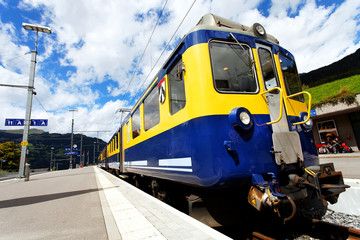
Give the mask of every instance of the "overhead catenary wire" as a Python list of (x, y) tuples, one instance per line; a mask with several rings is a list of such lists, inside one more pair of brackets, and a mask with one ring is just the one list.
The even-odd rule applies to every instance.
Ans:
[[(49, 110), (48, 112), (45, 108), (36, 96), (37, 95), (33, 95), (38, 103), (45, 112), (47, 114), (48, 118), (54, 120), (54, 124), (55, 123), (58, 121), (55, 121), (53, 116), (52, 116), (49, 114)], [(63, 123), (63, 127), (66, 127), (64, 125)], [(58, 126), (57, 123), (56, 125)]]
[[(153, 35), (155, 31), (155, 30), (159, 23), (162, 15), (164, 11), (167, 4), (168, 0), (166, 0), (159, 15), (156, 23), (154, 27), (147, 43), (139, 60), (137, 63), (136, 67), (133, 73), (126, 90), (125, 92), (128, 92), (130, 88), (130, 86), (136, 74), (142, 60), (149, 45), (151, 41)], [(118, 128), (119, 127), (115, 127), (115, 130), (112, 132), (115, 132)], [(121, 121), (120, 124), (121, 126)]]
[[(168, 42), (166, 46), (164, 48), (162, 52), (156, 61), (154, 65), (153, 65), (145, 79), (143, 81), (139, 89), (136, 93), (131, 99), (130, 97), (129, 103), (131, 103), (138, 94), (150, 75), (154, 69), (164, 53), (170, 44), (172, 40), (181, 26), (184, 21), (192, 8), (194, 5), (196, 1), (197, 0), (194, 0), (183, 18), (176, 29), (171, 38)], [(148, 42), (138, 63), (130, 81), (127, 88), (126, 92), (128, 92), (132, 81), (135, 75), (146, 50), (150, 42), (152, 36), (158, 23), (159, 23), (161, 17), (166, 5), (167, 1), (166, 1), (160, 14), (157, 22), (150, 37)], [(117, 127), (116, 126), (114, 132), (119, 128)], [(120, 124), (121, 126), (121, 121)]]
[(128, 91), (133, 80), (135, 76), (139, 66), (140, 66), (140, 63), (142, 60), (148, 46), (151, 40), (157, 26), (160, 21), (162, 15), (168, 1), (169, 0), (166, 0), (161, 12), (154, 27), (152, 32), (147, 43), (139, 61), (138, 62), (136, 67), (131, 78), (127, 88), (125, 92), (129, 92)]
[(192, 4), (191, 5), (180, 23), (173, 34), (171, 38), (168, 42), (166, 46), (164, 48), (162, 52), (157, 60), (153, 66), (144, 80), (139, 88), (139, 89), (134, 96), (129, 102), (133, 102), (132, 101), (138, 94), (147, 80), (150, 75), (157, 64), (168, 47), (182, 24), (186, 18), (196, 1), (197, 0), (194, 0)]

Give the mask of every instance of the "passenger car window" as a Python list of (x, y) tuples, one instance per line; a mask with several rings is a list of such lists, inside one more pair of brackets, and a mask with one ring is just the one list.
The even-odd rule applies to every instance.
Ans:
[[(299, 77), (295, 63), (293, 60), (281, 54), (279, 54), (280, 63), (285, 84), (287, 93), (289, 95), (291, 95), (302, 91)], [(303, 95), (299, 95), (291, 98), (296, 100), (304, 102), (304, 97)]]
[(132, 116), (132, 129), (133, 139), (134, 139), (138, 136), (140, 135), (140, 107), (138, 107), (135, 111)]
[(252, 69), (252, 61), (250, 58), (250, 48), (246, 45), (242, 45), (230, 43), (216, 42), (210, 42), (210, 53), (211, 61), (214, 83), (216, 90), (223, 92), (257, 92), (257, 84)]
[(173, 66), (168, 73), (169, 84), (170, 100), (170, 111), (171, 115), (172, 115), (184, 108), (186, 103), (185, 92), (184, 82), (183, 73), (179, 74), (181, 79), (177, 78), (176, 74), (177, 74), (178, 70), (181, 66), (178, 64), (182, 64), (182, 60), (180, 57)]
[(259, 56), (261, 65), (262, 72), (266, 90), (269, 90), (273, 88), (278, 86), (276, 78), (275, 73), (273, 66), (272, 55), (270, 51), (266, 49), (262, 48), (259, 48), (258, 51)]
[(157, 87), (154, 87), (148, 96), (145, 98), (144, 103), (144, 113), (145, 127), (145, 131), (146, 131), (158, 124), (160, 122), (159, 107), (159, 92)]

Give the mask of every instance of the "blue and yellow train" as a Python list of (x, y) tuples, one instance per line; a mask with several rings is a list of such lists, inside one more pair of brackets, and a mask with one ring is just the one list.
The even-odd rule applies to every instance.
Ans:
[(226, 222), (227, 215), (222, 207), (228, 207), (231, 213), (241, 208), (243, 199), (258, 210), (271, 209), (286, 221), (295, 216), (296, 212), (318, 212), (318, 217), (325, 213), (327, 201), (334, 203), (341, 192), (345, 191), (341, 172), (336, 172), (331, 164), (320, 165), (314, 143), (310, 115), (311, 95), (302, 90), (294, 58), (291, 53), (280, 46), (278, 40), (266, 32), (263, 26), (257, 23), (249, 27), (208, 13), (200, 19), (198, 24), (185, 35), (124, 121), (122, 125), (99, 156), (99, 162), (104, 168), (112, 169), (119, 175), (126, 176), (138, 186), (147, 186), (150, 193), (159, 198), (171, 202), (178, 201), (169, 198), (183, 198), (192, 194), (201, 197), (210, 212), (220, 222)]

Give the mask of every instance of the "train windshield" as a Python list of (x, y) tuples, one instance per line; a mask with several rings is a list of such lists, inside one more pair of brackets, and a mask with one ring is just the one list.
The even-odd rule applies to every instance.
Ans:
[[(294, 61), (291, 59), (279, 53), (279, 57), (282, 71), (286, 88), (287, 94), (290, 95), (297, 93), (302, 91), (300, 82), (296, 66)], [(299, 95), (292, 98), (293, 99), (304, 102), (304, 99), (303, 95)]]
[(219, 42), (210, 42), (210, 53), (211, 61), (214, 83), (215, 88), (220, 92), (248, 92), (252, 93), (258, 90), (257, 83), (253, 71), (250, 49), (247, 45), (243, 45), (239, 46), (238, 44)]

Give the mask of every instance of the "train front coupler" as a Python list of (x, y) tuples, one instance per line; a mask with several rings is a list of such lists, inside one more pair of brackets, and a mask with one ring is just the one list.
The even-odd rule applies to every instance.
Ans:
[(304, 168), (304, 174), (302, 177), (302, 183), (313, 189), (316, 193), (318, 198), (322, 200), (324, 206), (327, 206), (327, 202), (330, 202), (332, 204), (336, 203), (340, 194), (350, 187), (350, 186), (344, 184), (342, 173), (341, 171), (335, 171), (333, 163), (320, 164), (321, 165)]
[(283, 217), (280, 212), (279, 209), (281, 205), (290, 203), (291, 209), (291, 214), (283, 219), (284, 224), (285, 223), (293, 218), (296, 214), (297, 209), (295, 204), (291, 197), (280, 193), (280, 188), (279, 183), (274, 173), (268, 173), (263, 177), (263, 175), (257, 174), (252, 174), (252, 185), (248, 194), (248, 202), (255, 208), (259, 211), (263, 211), (265, 208), (269, 208), (281, 218)]

